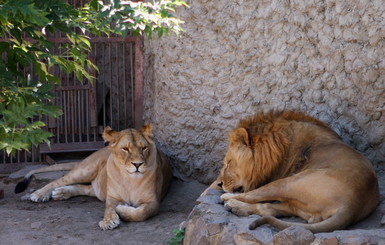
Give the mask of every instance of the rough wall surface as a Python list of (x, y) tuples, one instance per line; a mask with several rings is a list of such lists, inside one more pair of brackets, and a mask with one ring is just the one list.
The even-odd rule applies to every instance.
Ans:
[(144, 119), (154, 124), (156, 138), (160, 146), (172, 159), (176, 175), (194, 178), (204, 182), (210, 182), (215, 178), (222, 164), (222, 159), (226, 150), (228, 131), (236, 125), (239, 119), (253, 114), (259, 110), (291, 108), (302, 110), (328, 123), (348, 143), (366, 155), (376, 165), (385, 159), (385, 6), (382, 0), (367, 1), (363, 0), (340, 1), (332, 0), (243, 0), (238, 1), (212, 0), (189, 1), (190, 9), (178, 9), (177, 16), (185, 21), (184, 27), (186, 31), (179, 39), (174, 36), (145, 42), (145, 106)]

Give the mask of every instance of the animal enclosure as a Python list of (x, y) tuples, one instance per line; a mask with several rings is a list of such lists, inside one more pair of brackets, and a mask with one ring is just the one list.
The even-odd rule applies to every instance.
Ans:
[[(142, 38), (130, 36), (124, 38), (116, 36), (108, 37), (90, 36), (90, 41), (92, 48), (89, 58), (97, 65), (100, 71), (88, 71), (96, 78), (92, 83), (86, 80), (80, 82), (74, 73), (67, 74), (60, 71), (56, 66), (50, 71), (61, 80), (61, 84), (53, 88), (54, 99), (53, 104), (60, 107), (63, 113), (59, 118), (39, 118), (46, 123), (46, 130), (52, 133), (51, 146), (44, 144), (34, 147), (29, 151), (18, 151), (15, 156), (9, 156), (4, 152), (0, 150), (0, 163), (31, 163), (45, 161), (45, 154), (68, 152), (92, 151), (102, 148), (104, 144), (101, 134), (106, 125), (118, 130), (141, 125), (143, 97), (143, 67)], [(57, 55), (64, 51), (60, 47), (70, 41), (60, 33), (56, 33), (48, 38), (54, 45), (52, 52)], [(75, 7), (83, 5), (83, 0), (67, 1)], [(24, 74), (34, 78), (33, 69), (29, 68), (24, 70)]]

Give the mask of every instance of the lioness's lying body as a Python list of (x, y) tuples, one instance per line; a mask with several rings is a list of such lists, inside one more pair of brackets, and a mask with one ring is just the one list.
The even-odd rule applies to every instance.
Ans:
[[(282, 230), (291, 225), (300, 225), (314, 232), (326, 232), (344, 228), (368, 216), (376, 207), (379, 201), (379, 192), (377, 179), (370, 162), (363, 156), (344, 143), (337, 134), (324, 123), (314, 118), (299, 112), (289, 111), (260, 113), (254, 117), (241, 121), (237, 127), (229, 133), (229, 146), (224, 161), (224, 165), (217, 181), (213, 183), (212, 188), (219, 184), (226, 193), (221, 196), (226, 208), (237, 215), (244, 215), (257, 214), (263, 217), (251, 224), (249, 228), (253, 229), (260, 225), (268, 223)], [(283, 221), (275, 218), (279, 216), (299, 216), (310, 224), (300, 224)], [(233, 192), (245, 192), (236, 194)]]
[(54, 171), (72, 169), (68, 174), (48, 184), (30, 195), (29, 199), (34, 202), (47, 202), (51, 197), (56, 200), (63, 200), (75, 196), (81, 195), (96, 196), (99, 200), (105, 201), (106, 206), (103, 220), (99, 222), (100, 228), (104, 230), (116, 228), (119, 224), (119, 216), (125, 221), (142, 221), (158, 213), (160, 202), (167, 192), (172, 176), (171, 171), (166, 158), (156, 147), (152, 139), (152, 130), (149, 124), (139, 130), (129, 129), (118, 132), (112, 130), (108, 127), (104, 130), (103, 138), (109, 142), (109, 146), (95, 152), (78, 164), (59, 164), (32, 171), (25, 176), (25, 180), (16, 187), (15, 192), (22, 192), (27, 186), (31, 175), (39, 172)]

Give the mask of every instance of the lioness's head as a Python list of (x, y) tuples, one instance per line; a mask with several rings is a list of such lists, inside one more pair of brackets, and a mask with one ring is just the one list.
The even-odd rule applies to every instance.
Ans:
[(142, 174), (147, 171), (154, 167), (151, 163), (156, 162), (150, 159), (154, 152), (156, 155), (156, 148), (154, 143), (152, 139), (152, 128), (150, 124), (149, 124), (138, 130), (134, 129), (128, 129), (121, 131), (115, 131), (108, 127), (104, 128), (103, 137), (105, 141), (109, 142), (109, 147), (114, 157), (114, 161), (119, 164), (123, 165), (126, 170), (131, 174)]

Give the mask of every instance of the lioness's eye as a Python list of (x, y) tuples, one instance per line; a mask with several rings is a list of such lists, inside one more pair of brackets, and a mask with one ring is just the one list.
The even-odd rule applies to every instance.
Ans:
[(123, 147), (122, 150), (126, 152), (129, 152), (129, 148), (127, 147)]
[(147, 149), (147, 147), (145, 145), (143, 148), (142, 146), (142, 151), (148, 150)]

